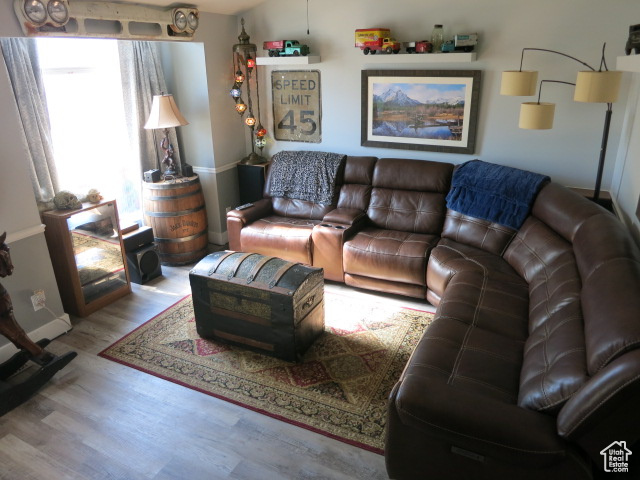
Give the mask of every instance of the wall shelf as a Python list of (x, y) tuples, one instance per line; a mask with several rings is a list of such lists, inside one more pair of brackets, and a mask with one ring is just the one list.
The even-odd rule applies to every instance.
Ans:
[(616, 66), (617, 70), (633, 72), (637, 72), (640, 73), (640, 54), (636, 54), (638, 55), (620, 56), (617, 57), (617, 64)]
[(316, 55), (310, 55), (306, 56), (292, 56), (270, 57), (256, 57), (256, 65), (302, 65), (320, 63), (320, 56)]
[(451, 53), (438, 53), (434, 54), (424, 53), (425, 54), (418, 53), (410, 54), (406, 53), (392, 54), (380, 53), (373, 55), (367, 55), (361, 54), (365, 59), (364, 63), (398, 64), (453, 63), (469, 63), (477, 60), (477, 52), (453, 52)]

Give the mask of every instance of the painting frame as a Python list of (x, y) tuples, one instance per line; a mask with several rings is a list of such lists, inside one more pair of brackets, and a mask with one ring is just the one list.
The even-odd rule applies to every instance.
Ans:
[[(361, 146), (467, 154), (475, 153), (481, 74), (481, 70), (361, 70)], [(415, 100), (409, 93), (408, 100), (403, 96), (398, 102), (396, 109), (380, 112), (381, 96), (376, 94), (382, 91), (387, 86), (386, 94), (394, 89), (404, 92), (413, 92), (426, 100)], [(434, 104), (427, 100), (425, 96), (434, 95), (434, 91), (442, 91), (448, 103)], [(383, 122), (380, 120), (386, 115), (388, 119), (392, 114), (401, 121)], [(418, 135), (441, 135), (437, 138), (425, 138)], [(407, 120), (413, 114), (413, 122)], [(463, 103), (460, 99), (459, 95), (463, 95)]]

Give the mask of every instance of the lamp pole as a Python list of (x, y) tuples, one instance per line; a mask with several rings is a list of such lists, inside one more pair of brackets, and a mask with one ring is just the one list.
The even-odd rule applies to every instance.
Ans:
[(601, 146), (596, 181), (593, 199), (597, 204), (599, 199), (604, 165), (607, 147), (612, 114), (612, 104), (608, 102), (606, 112)]

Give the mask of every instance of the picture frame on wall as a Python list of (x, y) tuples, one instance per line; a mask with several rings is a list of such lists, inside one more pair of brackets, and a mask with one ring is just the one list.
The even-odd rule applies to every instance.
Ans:
[(363, 70), (361, 77), (361, 146), (432, 151), (450, 153), (473, 154), (475, 150), (481, 71), (477, 70)]

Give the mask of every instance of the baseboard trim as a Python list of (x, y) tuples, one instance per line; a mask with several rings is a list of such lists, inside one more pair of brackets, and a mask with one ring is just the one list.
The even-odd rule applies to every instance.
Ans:
[(210, 242), (217, 245), (224, 245), (228, 243), (228, 233), (227, 231), (223, 232), (219, 232), (209, 231), (208, 234), (209, 242)]
[[(32, 331), (27, 333), (28, 337), (35, 342), (44, 338), (52, 340), (57, 337), (66, 333), (72, 329), (69, 327), (70, 321), (69, 315), (65, 313), (59, 317)], [(0, 363), (5, 361), (19, 351), (12, 343), (9, 343), (0, 347)]]

